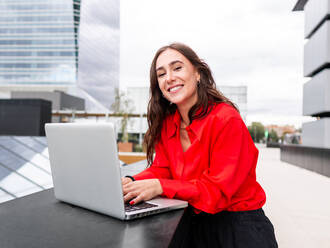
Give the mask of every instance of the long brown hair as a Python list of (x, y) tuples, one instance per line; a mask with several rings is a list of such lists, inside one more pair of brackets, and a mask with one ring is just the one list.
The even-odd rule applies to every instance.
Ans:
[[(238, 107), (233, 103), (220, 92), (216, 89), (216, 85), (209, 67), (204, 61), (200, 59), (192, 49), (186, 45), (181, 43), (172, 43), (172, 44), (162, 47), (157, 51), (152, 62), (150, 70), (150, 99), (148, 105), (147, 117), (148, 123), (148, 130), (145, 135), (144, 140), (147, 151), (147, 159), (149, 167), (153, 161), (153, 154), (155, 150), (155, 144), (159, 141), (163, 122), (168, 115), (173, 114), (176, 110), (176, 105), (171, 103), (163, 96), (158, 84), (156, 69), (156, 61), (161, 53), (168, 49), (176, 50), (188, 59), (199, 73), (200, 77), (199, 83), (197, 88), (198, 94), (198, 98), (197, 102), (189, 111), (188, 115), (191, 123), (194, 119), (199, 119), (205, 117), (211, 110), (215, 103), (225, 102), (232, 106), (238, 111)], [(200, 109), (202, 111), (195, 112)]]

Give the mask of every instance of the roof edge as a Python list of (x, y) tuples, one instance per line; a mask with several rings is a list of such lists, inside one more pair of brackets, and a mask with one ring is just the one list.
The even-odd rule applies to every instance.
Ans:
[(294, 7), (292, 11), (303, 11), (304, 9), (304, 7), (308, 1), (309, 0), (298, 0)]

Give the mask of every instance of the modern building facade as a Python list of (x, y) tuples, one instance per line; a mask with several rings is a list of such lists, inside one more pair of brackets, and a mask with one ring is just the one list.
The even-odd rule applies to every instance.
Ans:
[[(70, 110), (74, 111), (79, 110), (85, 110), (85, 103), (84, 99), (71, 95), (65, 93), (60, 91), (49, 92), (49, 91), (44, 92), (40, 91), (12, 91), (11, 94), (11, 99), (40, 99), (47, 100), (51, 102), (51, 110), (53, 111)], [(51, 121), (56, 123), (59, 122), (65, 122), (67, 118), (62, 118), (59, 116), (52, 116)]]
[(296, 11), (304, 11), (305, 17), (305, 39), (307, 39), (304, 49), (304, 76), (311, 79), (304, 85), (303, 92), (303, 115), (317, 117), (316, 121), (305, 123), (302, 126), (302, 146), (295, 146), (285, 145), (281, 146), (281, 160), (285, 161), (330, 177), (330, 0), (298, 0), (293, 10)]
[(238, 107), (240, 112), (240, 114), (244, 121), (246, 121), (247, 111), (247, 86), (231, 86), (219, 85), (218, 88), (224, 95), (225, 96), (235, 103)]
[(78, 33), (80, 14), (80, 0), (7, 0), (0, 0), (0, 90), (12, 89), (14, 88), (19, 89), (30, 86), (74, 85), (77, 79), (78, 63)]
[(304, 85), (303, 94), (303, 115), (310, 116), (319, 117), (318, 120), (312, 122), (304, 123), (302, 127), (302, 139), (303, 145), (324, 148), (330, 148), (330, 0), (307, 0), (298, 2), (294, 10), (303, 10), (305, 15), (305, 32), (304, 37), (307, 41), (304, 48), (304, 76), (312, 78)]

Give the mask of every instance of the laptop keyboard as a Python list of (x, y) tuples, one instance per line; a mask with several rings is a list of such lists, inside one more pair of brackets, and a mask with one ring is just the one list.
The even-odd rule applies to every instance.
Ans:
[(130, 203), (125, 203), (125, 211), (128, 212), (144, 209), (155, 207), (157, 207), (157, 205), (156, 204), (152, 204), (144, 202), (136, 204), (132, 205), (128, 204)]

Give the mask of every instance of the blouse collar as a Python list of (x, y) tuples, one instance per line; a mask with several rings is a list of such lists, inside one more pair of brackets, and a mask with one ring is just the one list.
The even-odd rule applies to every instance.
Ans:
[[(179, 131), (180, 130), (181, 116), (177, 108), (175, 112), (175, 113), (168, 118), (167, 125), (167, 137), (170, 138), (176, 135), (177, 131)], [(202, 132), (202, 124), (201, 119), (194, 119), (191, 124), (186, 127), (187, 132), (188, 131), (191, 130), (200, 142), (201, 138)]]

